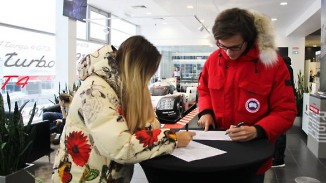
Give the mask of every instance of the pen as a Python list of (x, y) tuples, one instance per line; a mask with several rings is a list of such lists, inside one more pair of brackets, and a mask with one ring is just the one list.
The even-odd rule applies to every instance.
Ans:
[(186, 131), (188, 131), (189, 130), (188, 126), (188, 122), (185, 126)]
[[(242, 126), (246, 123), (245, 122), (241, 122), (236, 125), (237, 128)], [(229, 133), (227, 132), (224, 134), (227, 135)]]

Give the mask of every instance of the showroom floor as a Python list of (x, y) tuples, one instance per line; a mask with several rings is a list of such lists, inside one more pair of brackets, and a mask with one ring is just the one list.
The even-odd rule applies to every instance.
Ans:
[[(306, 146), (306, 142), (307, 138), (304, 132), (298, 126), (293, 126), (287, 133), (287, 142), (286, 155), (285, 160), (286, 166), (282, 168), (273, 168), (266, 172), (265, 177), (264, 183), (296, 183), (295, 179), (299, 177), (308, 177), (313, 178), (320, 181), (320, 183), (326, 183), (326, 159), (320, 159), (316, 158)], [(40, 178), (45, 183), (50, 183), (50, 180), (55, 150), (50, 157), (50, 163), (47, 155), (34, 162), (36, 166), (36, 177)], [(146, 183), (148, 182), (144, 173), (142, 169), (139, 164), (136, 164), (135, 169), (134, 175), (132, 179), (131, 183)], [(190, 123), (189, 127), (197, 127), (196, 121), (196, 116)], [(59, 145), (52, 145), (52, 149), (57, 149)]]

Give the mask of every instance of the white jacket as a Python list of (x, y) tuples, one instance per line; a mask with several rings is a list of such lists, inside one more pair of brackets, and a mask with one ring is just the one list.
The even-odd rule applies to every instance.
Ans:
[[(87, 55), (80, 63), (79, 69), (79, 73), (82, 83), (78, 90), (74, 95), (66, 121), (65, 127), (60, 140), (60, 146), (56, 155), (54, 166), (54, 173), (52, 177), (52, 182), (104, 182), (117, 182), (125, 183), (130, 182), (133, 171), (133, 164), (141, 161), (172, 152), (176, 146), (175, 134), (166, 129), (154, 129), (148, 124), (146, 129), (139, 131), (134, 134), (130, 134), (125, 120), (122, 115), (118, 93), (121, 85), (118, 71), (119, 72), (113, 52), (112, 47), (108, 45), (91, 54)], [(160, 126), (157, 120), (155, 126)]]

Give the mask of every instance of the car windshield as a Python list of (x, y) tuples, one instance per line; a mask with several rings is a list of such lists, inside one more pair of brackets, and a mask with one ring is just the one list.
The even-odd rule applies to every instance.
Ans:
[(156, 87), (151, 87), (150, 90), (151, 96), (165, 96), (165, 95), (169, 94), (169, 88), (166, 86), (154, 86)]

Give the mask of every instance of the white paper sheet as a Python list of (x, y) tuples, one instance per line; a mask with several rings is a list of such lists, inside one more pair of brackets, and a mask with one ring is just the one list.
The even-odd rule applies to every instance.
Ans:
[(209, 146), (193, 141), (191, 141), (187, 147), (183, 148), (178, 148), (173, 151), (172, 155), (183, 160), (188, 162), (196, 160), (223, 154), (227, 152), (216, 148), (214, 148)]
[(231, 141), (230, 137), (228, 136), (230, 135), (225, 135), (226, 131), (212, 131), (196, 130), (191, 130), (191, 131), (196, 133), (196, 135), (192, 138), (195, 140), (216, 140)]

